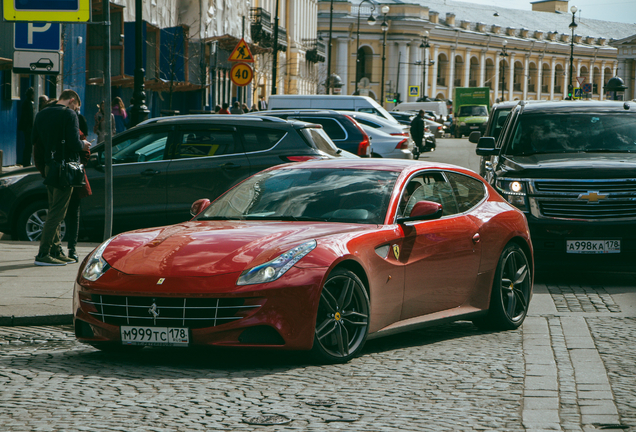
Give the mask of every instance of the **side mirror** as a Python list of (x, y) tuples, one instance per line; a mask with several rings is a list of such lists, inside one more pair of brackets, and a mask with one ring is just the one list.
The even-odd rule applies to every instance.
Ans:
[(190, 210), (190, 214), (194, 217), (196, 216), (206, 209), (211, 203), (209, 199), (199, 199), (193, 203)]
[(435, 202), (429, 201), (418, 201), (414, 206), (409, 216), (407, 217), (398, 218), (397, 222), (400, 224), (411, 221), (420, 221), (437, 219), (441, 217), (443, 212), (443, 208), (441, 204)]
[(498, 154), (499, 150), (495, 148), (495, 139), (492, 137), (481, 137), (478, 142), (476, 150), (476, 154), (480, 156), (490, 156)]
[(470, 133), (469, 138), (469, 142), (477, 144), (479, 140), (481, 137), (481, 132), (479, 131), (474, 131)]

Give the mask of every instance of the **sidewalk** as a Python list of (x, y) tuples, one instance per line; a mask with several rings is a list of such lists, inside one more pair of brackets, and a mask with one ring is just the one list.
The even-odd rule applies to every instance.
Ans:
[[(46, 267), (34, 265), (34, 258), (38, 253), (39, 242), (25, 242), (0, 240), (0, 326), (23, 325), (41, 325), (72, 324), (72, 312), (71, 307), (74, 281), (79, 267), (79, 263), (71, 264), (61, 267)], [(80, 262), (99, 244), (95, 243), (79, 243), (77, 250)]]

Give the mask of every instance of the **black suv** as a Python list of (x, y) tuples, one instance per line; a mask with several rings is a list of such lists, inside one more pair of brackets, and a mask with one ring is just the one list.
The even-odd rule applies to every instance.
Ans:
[[(341, 157), (338, 149), (319, 126), (300, 122), (289, 122), (278, 118), (222, 115), (195, 115), (158, 118), (147, 121), (113, 138), (113, 228), (115, 232), (176, 223), (190, 219), (190, 205), (199, 198), (215, 199), (236, 183), (261, 170), (279, 164), (316, 158)], [(11, 233), (13, 239), (38, 240), (47, 211), (47, 193), (41, 176), (35, 167), (16, 170), (0, 175), (0, 232)], [(81, 217), (80, 228), (83, 236), (99, 239), (103, 233), (105, 200), (104, 187), (104, 145), (99, 144), (92, 149), (91, 159), (86, 169), (93, 194), (81, 201)]]
[(317, 110), (305, 109), (303, 110), (278, 110), (255, 112), (249, 114), (260, 116), (273, 116), (285, 119), (302, 121), (321, 125), (327, 134), (337, 147), (360, 157), (370, 157), (372, 153), (371, 148), (371, 144), (368, 136), (360, 126), (351, 116), (331, 110)]
[(507, 200), (526, 214), (530, 228), (536, 258), (539, 265), (577, 265), (579, 269), (593, 270), (599, 268), (617, 267), (633, 269), (636, 256), (636, 102), (563, 101), (557, 102), (518, 103), (509, 114), (497, 142), (492, 136), (480, 138), (476, 151), (478, 155), (493, 158), (486, 177)]

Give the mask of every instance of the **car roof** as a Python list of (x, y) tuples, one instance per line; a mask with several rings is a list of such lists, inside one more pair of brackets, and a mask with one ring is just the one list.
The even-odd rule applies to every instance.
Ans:
[(527, 103), (523, 102), (519, 104), (524, 113), (551, 112), (549, 113), (562, 112), (584, 112), (595, 111), (600, 112), (604, 111), (615, 112), (636, 112), (636, 102), (622, 101), (610, 101), (576, 100), (574, 101), (539, 101), (531, 103)]
[(324, 109), (310, 109), (285, 109), (277, 110), (259, 111), (247, 113), (247, 115), (254, 116), (266, 116), (270, 113), (273, 117), (279, 114), (286, 114), (284, 115), (293, 114), (304, 114), (327, 115), (331, 116), (336, 115), (343, 115), (336, 110)]
[(183, 115), (153, 118), (140, 123), (138, 126), (156, 123), (163, 124), (186, 123), (196, 123), (201, 122), (238, 124), (248, 122), (275, 123), (287, 123), (286, 120), (271, 116), (254, 116), (238, 115), (216, 114), (194, 114), (192, 115)]

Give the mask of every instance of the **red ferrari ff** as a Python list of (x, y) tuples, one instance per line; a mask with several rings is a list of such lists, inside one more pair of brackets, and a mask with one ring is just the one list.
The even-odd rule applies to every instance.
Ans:
[(101, 349), (124, 349), (128, 346), (232, 346), (311, 351), (323, 362), (345, 362), (359, 353), (367, 339), (416, 328), (436, 322), (471, 319), (478, 327), (513, 329), (521, 325), (527, 313), (533, 285), (533, 254), (525, 215), (502, 199), (482, 178), (468, 170), (449, 165), (397, 160), (365, 160), (348, 159), (280, 165), (252, 176), (213, 202), (202, 199), (192, 204), (193, 220), (175, 225), (117, 234), (93, 251), (82, 263), (75, 285), (73, 306), (76, 338)]

